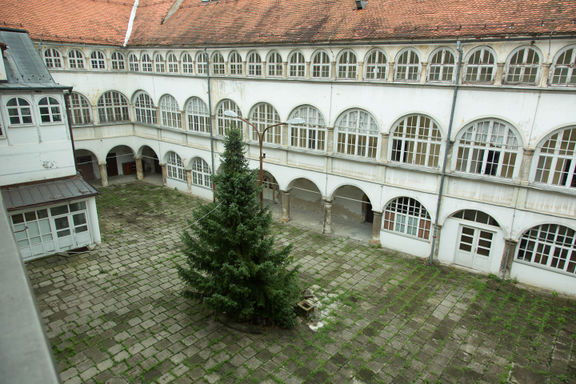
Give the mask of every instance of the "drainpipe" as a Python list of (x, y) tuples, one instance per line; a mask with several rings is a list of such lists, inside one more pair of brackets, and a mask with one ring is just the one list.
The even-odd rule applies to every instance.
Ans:
[(437, 240), (440, 211), (446, 175), (447, 160), (450, 147), (450, 141), (452, 130), (456, 103), (458, 94), (460, 77), (462, 62), (462, 50), (461, 43), (458, 39), (457, 46), (458, 56), (456, 78), (451, 108), (448, 130), (446, 138), (444, 158), (442, 167), (440, 184), (439, 189), (436, 210), (436, 214), (433, 231), (432, 244), (429, 259), (429, 264), (433, 264), (434, 253)]
[[(214, 142), (212, 120), (212, 110), (211, 91), (211, 87), (210, 64), (210, 59), (206, 48), (204, 48), (204, 53), (206, 54), (207, 62), (207, 72), (206, 70), (207, 81), (209, 118), (210, 147), (211, 155), (211, 174), (213, 177), (215, 173), (214, 148)], [(215, 201), (215, 188), (212, 182), (213, 196), (213, 201)]]
[(72, 87), (71, 87), (67, 89), (68, 92), (64, 94), (65, 105), (67, 120), (68, 129), (70, 134), (70, 138), (72, 147), (73, 156), (76, 173), (77, 175), (79, 171), (78, 166), (75, 154), (75, 146), (72, 127), (72, 119), (70, 101), (70, 96), (72, 92)]

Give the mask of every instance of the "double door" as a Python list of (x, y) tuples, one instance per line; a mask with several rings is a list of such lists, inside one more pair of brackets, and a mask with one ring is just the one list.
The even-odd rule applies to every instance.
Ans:
[(456, 248), (455, 263), (470, 268), (472, 268), (488, 272), (490, 265), (490, 257), (495, 233), (487, 230), (467, 225), (460, 225), (459, 236), (459, 240)]

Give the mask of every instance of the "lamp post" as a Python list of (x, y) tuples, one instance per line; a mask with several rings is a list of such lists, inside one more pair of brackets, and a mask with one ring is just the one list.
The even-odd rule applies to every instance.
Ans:
[(244, 122), (253, 128), (258, 137), (259, 149), (259, 182), (260, 190), (259, 194), (261, 209), (263, 209), (263, 192), (262, 188), (263, 180), (263, 142), (265, 133), (270, 129), (276, 127), (284, 125), (293, 124), (301, 124), (305, 123), (305, 120), (301, 118), (294, 118), (290, 119), (285, 122), (282, 122), (265, 127), (262, 131), (259, 131), (255, 124), (252, 123), (246, 119), (241, 117), (235, 112), (231, 110), (225, 110), (223, 113), (225, 116), (235, 118), (240, 120)]

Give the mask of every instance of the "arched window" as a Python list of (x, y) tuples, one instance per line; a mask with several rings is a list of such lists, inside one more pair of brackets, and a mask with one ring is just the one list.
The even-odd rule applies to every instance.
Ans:
[(385, 208), (384, 223), (384, 229), (390, 231), (396, 232), (424, 239), (429, 239), (430, 234), (431, 220), (427, 210), (415, 199), (407, 197), (400, 197), (391, 201)]
[(305, 59), (302, 53), (297, 51), (291, 53), (288, 60), (288, 77), (298, 77), (302, 78), (305, 77)]
[(169, 95), (164, 95), (160, 100), (159, 105), (162, 125), (166, 127), (182, 129), (181, 118), (181, 113), (179, 109), (178, 104), (176, 100), (173, 96)]
[(168, 53), (167, 58), (167, 64), (168, 72), (171, 73), (178, 73), (179, 71), (179, 65), (178, 60), (175, 54), (173, 53)]
[(220, 52), (215, 52), (212, 56), (212, 74), (215, 75), (225, 75), (225, 65), (224, 58)]
[(391, 139), (391, 161), (400, 163), (430, 167), (438, 167), (441, 144), (441, 133), (436, 123), (429, 117), (422, 115), (411, 115), (402, 119), (392, 128)]
[(576, 86), (576, 46), (572, 46), (564, 49), (560, 53), (554, 63), (552, 72), (551, 83), (554, 85), (559, 85)]
[(9, 117), (10, 125), (32, 124), (32, 118), (30, 104), (28, 101), (22, 98), (12, 98), (6, 104)]
[(319, 110), (312, 106), (308, 105), (302, 105), (293, 110), (289, 117), (289, 120), (295, 118), (302, 118), (305, 122), (301, 124), (289, 124), (291, 146), (300, 148), (324, 151), (325, 149), (326, 133), (326, 126), (325, 121)]
[(510, 125), (502, 121), (493, 119), (476, 121), (463, 129), (456, 147), (457, 155), (455, 168), (457, 171), (476, 174), (495, 176), (505, 178), (513, 178), (518, 167), (516, 166), (520, 159), (520, 141), (517, 135)]
[(183, 73), (186, 73), (191, 74), (194, 72), (193, 68), (194, 68), (192, 56), (188, 53), (184, 53), (182, 56), (182, 69)]
[(62, 121), (62, 117), (59, 102), (55, 98), (51, 97), (45, 97), (40, 99), (38, 103), (39, 107), (39, 111), (40, 117), (42, 123), (53, 123)]
[(151, 58), (147, 53), (143, 53), (141, 57), (141, 60), (142, 72), (152, 72), (153, 67)]
[(252, 52), (248, 54), (247, 63), (247, 72), (248, 76), (262, 76), (262, 64), (260, 55), (256, 52)]
[(156, 113), (156, 109), (153, 102), (151, 98), (147, 93), (143, 92), (138, 92), (134, 100), (134, 106), (136, 121), (147, 124), (156, 124), (157, 120)]
[(208, 66), (208, 56), (207, 54), (203, 52), (199, 52), (196, 56), (196, 74), (207, 74)]
[(243, 68), (242, 59), (239, 53), (235, 51), (233, 51), (230, 55), (229, 57), (230, 75), (242, 75), (243, 73)]
[(100, 51), (94, 51), (93, 53), (92, 51), (90, 58), (91, 68), (95, 70), (102, 70), (106, 69), (106, 61), (104, 53)]
[(155, 72), (160, 73), (164, 73), (165, 71), (165, 63), (163, 55), (159, 53), (158, 53), (154, 55), (155, 68)]
[(209, 132), (210, 122), (210, 114), (208, 108), (204, 102), (200, 98), (196, 97), (192, 97), (186, 104), (186, 113), (188, 124), (188, 130), (196, 132)]
[(218, 135), (223, 136), (227, 134), (229, 129), (233, 125), (238, 128), (242, 128), (242, 121), (236, 118), (224, 115), (224, 111), (230, 110), (234, 112), (239, 116), (242, 116), (241, 112), (239, 108), (233, 101), (228, 99), (223, 99), (225, 100), (220, 101), (216, 109), (216, 122), (218, 131)]
[(524, 233), (519, 243), (516, 255), (516, 260), (528, 263), (549, 269), (575, 274), (576, 272), (576, 250), (575, 231), (565, 226), (553, 224), (545, 224), (533, 228)]
[(467, 210), (461, 210), (452, 215), (452, 217), (468, 221), (492, 226), (499, 227), (498, 222), (491, 216), (481, 211), (475, 210), (471, 210), (465, 209)]
[(84, 57), (83, 53), (79, 50), (75, 49), (73, 49), (68, 52), (68, 64), (70, 69), (83, 69), (85, 68)]
[(486, 47), (481, 47), (475, 49), (470, 53), (464, 69), (465, 73), (465, 81), (470, 82), (482, 82), (486, 83), (493, 82), (496, 70), (496, 61), (494, 55), (490, 49)]
[(455, 57), (451, 50), (446, 48), (442, 48), (437, 50), (433, 53), (429, 62), (428, 81), (433, 82), (453, 82), (455, 74)]
[(375, 120), (368, 112), (360, 109), (351, 109), (340, 115), (335, 124), (335, 132), (337, 139), (337, 152), (339, 153), (370, 158), (376, 158), (378, 143), (379, 130)]
[(125, 70), (125, 58), (123, 54), (119, 52), (113, 52), (111, 56), (111, 65), (113, 70)]
[(538, 53), (533, 47), (523, 47), (514, 51), (507, 64), (506, 75), (504, 81), (509, 84), (536, 84), (540, 65), (540, 58)]
[(108, 122), (112, 122), (129, 121), (128, 100), (123, 94), (117, 91), (107, 91), (99, 98), (97, 107), (98, 109), (99, 119), (101, 123)]
[(174, 152), (168, 152), (167, 157), (166, 170), (167, 178), (186, 182), (186, 175), (183, 162), (179, 155)]
[[(279, 123), (280, 119), (278, 114), (272, 105), (265, 103), (259, 103), (253, 107), (250, 113), (250, 120), (256, 127), (259, 132), (263, 132), (265, 128)], [(282, 138), (282, 126), (276, 126), (266, 131), (263, 140), (266, 143), (281, 144)], [(252, 140), (258, 141), (258, 135), (252, 128)]]
[(420, 76), (420, 61), (417, 51), (410, 49), (408, 49), (401, 52), (398, 56), (396, 60), (394, 78), (397, 81), (418, 81)]
[(139, 70), (139, 61), (137, 55), (136, 55), (133, 53), (131, 53), (128, 58), (129, 64), (129, 70), (133, 72), (138, 72)]
[(387, 70), (388, 65), (386, 57), (384, 53), (380, 50), (372, 50), (368, 55), (365, 60), (365, 78), (373, 80), (386, 80), (388, 71)]
[(330, 59), (327, 53), (323, 51), (318, 51), (313, 54), (312, 60), (312, 78), (330, 78)]
[(356, 79), (357, 69), (357, 61), (356, 56), (354, 52), (350, 50), (344, 50), (339, 56), (337, 62), (337, 79)]
[(283, 64), (281, 55), (277, 52), (273, 51), (268, 55), (267, 62), (267, 74), (268, 76), (277, 77), (282, 76), (283, 72)]
[(546, 139), (537, 148), (535, 156), (537, 159), (537, 164), (534, 182), (572, 188), (576, 188), (576, 127), (568, 127), (555, 132)]
[(192, 184), (204, 187), (211, 188), (212, 184), (211, 183), (211, 177), (210, 168), (208, 164), (204, 160), (200, 158), (195, 158), (192, 162)]
[(61, 54), (58, 50), (53, 48), (49, 48), (49, 49), (44, 50), (44, 60), (47, 67), (51, 69), (56, 68), (61, 68), (63, 67)]
[(91, 115), (91, 107), (86, 97), (78, 93), (74, 92), (70, 94), (70, 109), (73, 125), (79, 125), (88, 124), (92, 122)]

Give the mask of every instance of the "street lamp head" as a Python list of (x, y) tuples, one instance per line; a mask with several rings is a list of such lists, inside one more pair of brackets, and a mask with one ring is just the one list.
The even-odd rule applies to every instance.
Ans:
[(293, 118), (286, 121), (287, 124), (304, 124), (306, 122), (305, 119), (301, 118)]
[(237, 113), (231, 110), (225, 110), (223, 113), (225, 116), (234, 118), (238, 118), (240, 116)]

